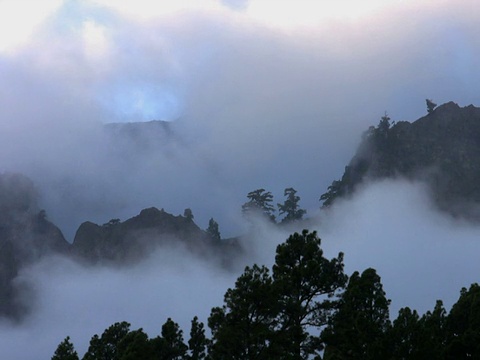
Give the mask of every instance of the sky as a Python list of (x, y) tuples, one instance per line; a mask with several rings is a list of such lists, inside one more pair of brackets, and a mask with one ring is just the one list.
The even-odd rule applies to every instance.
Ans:
[[(0, 172), (22, 172), (32, 178), (40, 194), (39, 204), (71, 243), (78, 225), (87, 220), (102, 223), (114, 218), (126, 219), (153, 205), (176, 215), (191, 207), (199, 227), (206, 228), (211, 217), (217, 219), (223, 237), (235, 236), (245, 228), (239, 212), (248, 192), (263, 187), (282, 203), (284, 188), (295, 187), (309, 216), (315, 216), (320, 205), (318, 200), (333, 180), (340, 178), (364, 131), (387, 112), (393, 121), (414, 120), (426, 114), (425, 98), (440, 104), (452, 100), (461, 106), (480, 105), (479, 53), (480, 9), (474, 0), (387, 0), (354, 1), (192, 0), (160, 1), (64, 0), (24, 1), (0, 0)], [(418, 184), (374, 184), (349, 203), (339, 205), (331, 219), (318, 225), (319, 234), (332, 252), (345, 251), (350, 271), (375, 265), (386, 282), (385, 287), (400, 304), (413, 304), (424, 311), (433, 307), (436, 297), (453, 300), (461, 287), (475, 281), (474, 248), (478, 230), (474, 225), (452, 222), (432, 209)], [(51, 355), (51, 345), (60, 342), (67, 329), (84, 350), (88, 338), (117, 320), (113, 310), (101, 318), (93, 311), (90, 326), (59, 318), (70, 308), (80, 313), (83, 305), (75, 300), (78, 293), (95, 294), (104, 280), (119, 292), (132, 275), (105, 270), (94, 283), (88, 278), (89, 270), (61, 261), (23, 274), (28, 282), (35, 276), (41, 301), (36, 317), (4, 339), (20, 341), (53, 331), (35, 344)], [(126, 142), (122, 149), (101, 131), (105, 123), (155, 120), (169, 121), (176, 135), (175, 141), (163, 141), (148, 151)], [(216, 282), (211, 271), (192, 260), (177, 283), (194, 284), (206, 282), (214, 288), (200, 305), (205, 312), (220, 303), (225, 288), (232, 285), (236, 274), (227, 274)], [(288, 236), (268, 229), (248, 261), (270, 262), (275, 245)], [(138, 326), (156, 330), (137, 310), (137, 302), (123, 304)], [(148, 267), (146, 283), (161, 287), (171, 283), (170, 275), (154, 279), (155, 267)], [(418, 278), (418, 291), (406, 297), (405, 282), (410, 277)], [(184, 325), (197, 308), (185, 300), (187, 310), (177, 311)], [(58, 297), (57, 303), (51, 301), (65, 286), (79, 289)], [(97, 296), (90, 303), (106, 307), (108, 296)], [(76, 276), (73, 280), (65, 278), (65, 266)], [(0, 342), (0, 352), (17, 351)], [(189, 276), (191, 268), (199, 269), (196, 280)], [(47, 322), (57, 313), (57, 327)]]
[[(152, 205), (177, 214), (190, 207), (203, 228), (213, 216), (229, 237), (235, 235), (241, 226), (236, 220), (247, 192), (264, 187), (281, 203), (285, 187), (295, 187), (310, 214), (319, 209), (319, 198), (334, 179), (339, 178), (360, 141), (361, 133), (379, 120), (386, 110), (393, 121), (414, 120), (426, 114), (425, 98), (430, 98), (439, 104), (452, 100), (463, 106), (478, 103), (478, 10), (473, 1), (362, 1), (361, 6), (355, 1), (169, 1), (83, 1), (51, 0), (38, 2), (1, 0), (0, 5), (0, 171), (19, 171), (31, 177), (40, 189), (43, 207), (71, 242), (81, 221), (105, 222), (112, 218), (125, 219)], [(98, 128), (104, 123), (146, 121), (155, 119), (171, 121), (181, 142), (168, 145), (171, 151), (145, 155), (136, 160), (137, 149), (126, 149), (128, 159), (113, 153), (111, 144), (99, 134)]]

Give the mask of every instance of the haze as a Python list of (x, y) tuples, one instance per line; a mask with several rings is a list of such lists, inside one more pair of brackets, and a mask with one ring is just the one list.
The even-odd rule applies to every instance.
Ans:
[[(121, 1), (43, 1), (41, 8), (33, 2), (3, 1), (0, 5), (0, 171), (21, 172), (31, 177), (38, 187), (49, 219), (60, 227), (70, 242), (81, 221), (105, 222), (113, 218), (125, 219), (152, 205), (178, 215), (190, 207), (199, 226), (205, 228), (211, 216), (218, 221), (223, 237), (238, 235), (246, 228), (239, 211), (248, 191), (263, 187), (274, 194), (276, 202), (282, 202), (283, 189), (293, 186), (298, 192), (309, 216), (317, 216), (320, 196), (333, 180), (339, 178), (358, 145), (362, 131), (377, 123), (386, 110), (393, 121), (414, 120), (426, 113), (425, 98), (431, 98), (438, 104), (452, 100), (462, 105), (479, 105), (479, 12), (474, 1), (366, 1), (360, 7), (351, 1), (202, 1), (164, 1), (153, 9), (148, 1), (135, 1), (135, 8)], [(49, 358), (62, 338), (69, 334), (81, 355), (86, 350), (89, 338), (114, 322), (125, 320), (155, 336), (168, 316), (179, 322), (187, 334), (189, 321), (196, 313), (204, 322), (212, 306), (221, 305), (222, 295), (240, 273), (220, 273), (198, 260), (185, 258), (169, 268), (163, 251), (132, 270), (85, 269), (61, 259), (25, 271), (21, 280), (36, 283), (38, 303), (32, 318), (13, 329), (9, 323), (1, 326), (0, 358)], [(348, 273), (372, 266), (383, 276), (387, 295), (392, 298), (393, 317), (400, 306), (408, 305), (422, 312), (432, 308), (437, 297), (452, 305), (461, 287), (475, 282), (478, 226), (454, 221), (432, 209), (419, 184), (399, 183), (372, 184), (350, 202), (337, 205), (332, 216), (316, 226), (328, 252), (344, 251)], [(120, 152), (102, 132), (104, 123), (146, 121), (155, 119), (171, 121), (176, 138), (147, 152), (128, 143)], [(275, 245), (289, 236), (266, 227), (243, 264), (272, 262)], [(178, 250), (170, 250), (178, 259)]]

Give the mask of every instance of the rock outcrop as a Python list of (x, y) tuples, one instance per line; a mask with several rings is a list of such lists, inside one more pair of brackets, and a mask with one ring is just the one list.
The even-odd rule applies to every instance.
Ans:
[(322, 197), (325, 206), (332, 204), (336, 198), (348, 196), (354, 192), (358, 185), (368, 180), (401, 177), (418, 180), (426, 181), (438, 206), (455, 214), (472, 215), (472, 210), (480, 200), (480, 109), (471, 105), (463, 108), (452, 102), (440, 106), (425, 116), (412, 123), (403, 121), (392, 124), (387, 116), (383, 117), (377, 127), (372, 127), (364, 133), (361, 143), (355, 155), (346, 168), (341, 180), (335, 180)]
[(189, 250), (201, 254), (211, 250), (214, 245), (213, 240), (190, 219), (183, 216), (175, 216), (153, 207), (141, 211), (140, 214), (123, 222), (114, 219), (103, 225), (98, 225), (91, 222), (83, 222), (76, 233), (72, 247), (72, 253), (78, 257), (93, 262), (112, 262), (124, 264), (142, 259), (148, 252), (159, 246), (174, 245), (181, 243)]

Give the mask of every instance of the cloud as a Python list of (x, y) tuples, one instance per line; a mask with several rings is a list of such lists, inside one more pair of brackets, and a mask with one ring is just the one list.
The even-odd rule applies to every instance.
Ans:
[[(47, 211), (70, 235), (92, 208), (92, 221), (109, 220), (94, 214), (100, 202), (102, 212), (121, 210), (105, 217), (131, 216), (143, 207), (155, 205), (177, 213), (190, 206), (197, 213), (209, 213), (197, 219), (205, 224), (212, 215), (233, 234), (237, 231), (231, 225), (247, 192), (262, 186), (279, 196), (288, 185), (297, 188), (306, 208), (313, 210), (319, 206), (318, 198), (334, 178), (338, 178), (355, 149), (362, 131), (372, 124), (387, 110), (393, 120), (414, 119), (425, 113), (424, 98), (432, 98), (438, 103), (454, 99), (463, 106), (476, 101), (476, 61), (479, 47), (475, 36), (477, 24), (475, 16), (468, 12), (468, 3), (415, 5), (410, 2), (383, 7), (352, 20), (329, 20), (306, 27), (300, 25), (288, 30), (270, 27), (249, 13), (260, 4), (268, 15), (269, 2), (252, 2), (237, 10), (213, 1), (200, 8), (187, 2), (153, 10), (136, 4), (133, 10), (118, 2), (65, 3), (13, 57), (1, 57), (2, 73), (0, 124), (3, 136), (1, 169), (27, 172), (42, 187), (46, 198), (59, 197), (45, 184), (72, 184), (76, 199), (85, 199), (83, 204), (73, 201), (46, 202)], [(109, 156), (102, 138), (95, 134), (95, 126), (105, 122), (153, 119), (178, 119), (176, 130), (188, 146), (172, 159), (160, 154), (136, 160), (153, 166), (142, 165), (122, 171), (123, 161)], [(309, 10), (306, 3), (298, 8), (300, 15)], [(69, 224), (56, 213), (75, 220)], [(199, 192), (206, 195), (197, 202)], [(85, 207), (81, 215), (74, 212)]]
[(25, 11), (26, 2), (21, 2), (10, 0), (3, 0), (0, 4), (0, 53), (9, 54), (14, 55), (18, 48), (27, 45), (32, 34), (62, 5), (62, 0), (47, 0), (41, 3), (33, 2), (28, 3), (29, 11)]
[[(6, 323), (0, 325), (0, 357), (5, 358), (21, 358), (26, 360), (41, 357), (48, 358), (65, 336), (70, 335), (80, 355), (86, 351), (90, 337), (101, 332), (116, 321), (129, 321), (133, 330), (141, 327), (152, 337), (158, 335), (165, 320), (170, 317), (180, 324), (187, 339), (191, 319), (196, 315), (205, 323), (212, 307), (222, 305), (224, 293), (241, 273), (244, 265), (260, 264), (273, 265), (276, 246), (287, 239), (290, 232), (259, 221), (255, 223), (255, 235), (247, 245), (247, 251), (232, 271), (220, 270), (211, 259), (202, 260), (191, 256), (180, 246), (176, 248), (162, 247), (141, 263), (129, 268), (85, 267), (62, 258), (47, 258), (22, 272), (19, 282), (34, 285), (34, 311), (26, 321), (16, 326)], [(368, 184), (351, 199), (337, 203), (328, 214), (323, 214), (311, 229), (318, 231), (327, 258), (334, 257), (341, 251), (345, 253), (345, 270), (347, 274), (374, 266), (381, 277), (388, 298), (392, 299), (391, 318), (395, 320), (399, 308), (408, 306), (422, 314), (428, 310), (432, 310), (436, 300), (442, 299), (448, 311), (458, 298), (460, 289), (479, 280), (476, 276), (480, 270), (476, 256), (479, 250), (480, 227), (448, 216), (435, 210), (426, 194), (424, 184), (398, 180)], [(28, 341), (28, 348), (11, 344), (21, 344)]]
[(381, 277), (388, 297), (392, 299), (391, 312), (393, 320), (401, 307), (408, 306), (422, 313), (432, 309), (437, 299), (443, 300), (448, 311), (458, 298), (460, 289), (478, 281), (480, 266), (476, 260), (476, 255), (480, 249), (478, 238), (480, 231), (479, 226), (437, 211), (428, 196), (428, 192), (424, 184), (405, 181), (381, 181), (367, 186), (351, 199), (335, 205), (330, 214), (322, 220), (319, 226), (319, 234), (322, 238), (324, 248), (330, 253), (345, 252), (346, 272), (362, 271), (368, 267), (374, 267)]
[[(464, 105), (479, 103), (479, 19), (473, 1), (392, 2), (346, 18), (339, 18), (338, 9), (325, 19), (323, 9), (296, 8), (283, 1), (297, 23), (285, 24), (272, 18), (277, 3), (217, 1), (171, 3), (168, 7), (151, 9), (136, 1), (133, 10), (125, 1), (53, 2), (35, 19), (22, 18), (28, 31), (12, 52), (0, 46), (0, 171), (19, 171), (32, 177), (42, 195), (41, 204), (50, 219), (61, 227), (71, 241), (80, 222), (87, 220), (103, 223), (112, 218), (125, 219), (152, 205), (177, 214), (190, 207), (198, 224), (204, 228), (214, 216), (224, 237), (233, 236), (245, 230), (239, 211), (249, 191), (264, 187), (281, 203), (284, 188), (293, 186), (302, 198), (301, 204), (311, 216), (319, 209), (319, 197), (333, 180), (339, 178), (358, 145), (362, 131), (377, 123), (386, 110), (394, 121), (415, 119), (426, 113), (424, 98), (432, 98), (437, 104), (452, 100)], [(432, 308), (436, 297), (451, 303), (461, 287), (473, 281), (476, 226), (455, 222), (431, 210), (418, 185), (385, 183), (369, 187), (351, 201), (337, 207), (329, 219), (317, 226), (329, 252), (345, 251), (348, 271), (374, 266), (382, 276), (394, 307), (412, 304), (421, 311)], [(37, 277), (42, 304), (29, 325), (9, 330), (9, 339), (34, 342), (47, 354), (72, 328), (71, 337), (78, 345), (116, 320), (114, 312), (97, 323), (70, 325), (59, 320), (46, 345), (41, 338), (48, 317), (67, 312), (68, 303), (82, 311), (77, 295), (93, 293), (109, 281), (121, 296), (123, 283), (133, 280), (128, 273), (104, 269), (99, 279), (90, 285), (88, 270), (61, 261), (56, 265), (41, 267)], [(103, 123), (145, 120), (152, 118), (170, 120), (176, 139), (153, 146), (150, 152), (127, 142), (121, 150), (102, 131)], [(259, 250), (250, 260), (271, 263), (275, 245), (289, 235), (266, 228), (259, 234)], [(198, 284), (211, 284), (208, 270), (199, 270)], [(218, 295), (234, 282), (219, 282)], [(221, 304), (217, 298), (205, 301), (205, 307)], [(151, 278), (152, 286), (168, 286)], [(73, 281), (61, 277), (70, 271)], [(146, 326), (140, 316), (136, 327)], [(181, 281), (189, 283), (189, 270)], [(55, 311), (53, 293), (59, 296)], [(59, 279), (49, 285), (46, 278)]]
[[(190, 329), (190, 321), (197, 315), (201, 321), (206, 322), (211, 308), (222, 304), (224, 291), (233, 284), (236, 276), (217, 267), (214, 262), (187, 256), (185, 249), (161, 248), (142, 264), (124, 269), (101, 267), (84, 267), (64, 258), (48, 258), (26, 270), (21, 275), (20, 280), (33, 285), (35, 289), (35, 301), (33, 314), (23, 323), (18, 325), (0, 322), (0, 357), (12, 359), (29, 359), (50, 358), (58, 345), (66, 336), (70, 336), (81, 357), (87, 349), (90, 338), (95, 334), (100, 334), (109, 326), (116, 322), (127, 321), (132, 324), (132, 329), (142, 328), (153, 338), (161, 333), (161, 327), (168, 317), (172, 317), (183, 329), (186, 342)], [(18, 345), (28, 343), (28, 347)]]

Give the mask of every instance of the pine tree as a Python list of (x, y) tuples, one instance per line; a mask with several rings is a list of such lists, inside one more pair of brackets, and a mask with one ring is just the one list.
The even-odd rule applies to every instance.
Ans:
[(206, 230), (207, 234), (211, 237), (210, 238), (216, 241), (220, 241), (221, 240), (221, 236), (219, 230), (219, 226), (217, 222), (212, 218), (209, 220), (209, 224), (207, 229)]
[(190, 338), (188, 342), (189, 354), (188, 359), (193, 360), (201, 360), (206, 358), (206, 351), (208, 343), (208, 340), (205, 335), (204, 324), (198, 321), (198, 317), (196, 315), (191, 322)]
[(334, 359), (346, 357), (357, 359), (373, 360), (386, 358), (387, 350), (386, 333), (390, 326), (389, 317), (389, 307), (390, 301), (386, 298), (380, 278), (374, 269), (368, 268), (360, 276), (359, 272), (354, 272), (350, 278), (346, 290), (341, 296), (338, 309), (329, 326), (322, 335), (326, 342), (325, 359)]
[(446, 359), (476, 359), (480, 358), (480, 285), (476, 284), (471, 284), (470, 289), (462, 288), (459, 299), (453, 306), (447, 318), (447, 325), (448, 335), (446, 349)]
[(272, 359), (276, 358), (274, 351), (276, 318), (278, 311), (278, 302), (275, 294), (271, 277), (267, 268), (255, 265), (251, 267), (246, 267), (244, 272), (237, 280), (233, 289), (228, 289), (225, 295), (223, 307), (213, 308), (208, 321), (212, 334), (212, 343), (210, 347), (209, 354), (213, 360), (234, 359), (242, 360), (255, 359)]
[(58, 346), (52, 358), (52, 360), (79, 360), (79, 358), (77, 353), (74, 348), (74, 345), (70, 342), (70, 338), (68, 335)]
[(168, 318), (164, 325), (162, 325), (161, 336), (156, 338), (152, 340), (154, 351), (155, 358), (166, 360), (181, 360), (185, 358), (188, 347), (184, 342), (183, 337), (183, 331), (180, 329), (178, 324), (174, 322), (171, 318)]
[(119, 358), (118, 349), (120, 343), (130, 331), (130, 324), (126, 322), (117, 322), (106, 329), (100, 337), (96, 334), (91, 338), (89, 347), (87, 353), (84, 355), (83, 360), (96, 360), (100, 359), (105, 360), (114, 360)]
[(343, 254), (339, 253), (337, 257), (330, 260), (326, 259), (320, 246), (321, 242), (315, 231), (310, 233), (305, 229), (301, 234), (295, 233), (289, 237), (285, 243), (279, 245), (276, 252), (275, 263), (273, 267), (273, 279), (278, 292), (280, 308), (279, 321), (280, 325), (279, 335), (283, 340), (283, 354), (289, 354), (287, 358), (296, 360), (307, 359), (319, 352), (322, 347), (318, 337), (310, 334), (311, 329), (319, 329), (326, 325), (336, 302), (331, 300), (345, 285), (347, 278), (343, 271)]
[(287, 198), (283, 204), (277, 204), (279, 210), (279, 214), (281, 215), (285, 214), (285, 217), (281, 221), (281, 223), (287, 223), (302, 220), (303, 216), (306, 214), (306, 210), (300, 209), (298, 204), (300, 200), (300, 197), (296, 195), (297, 191), (293, 188), (289, 187), (284, 190), (284, 194)]
[(256, 215), (260, 215), (268, 219), (273, 222), (275, 222), (274, 208), (272, 204), (273, 199), (273, 195), (269, 192), (265, 191), (265, 189), (257, 189), (247, 194), (248, 201), (242, 205), (242, 210), (243, 214), (249, 216)]

